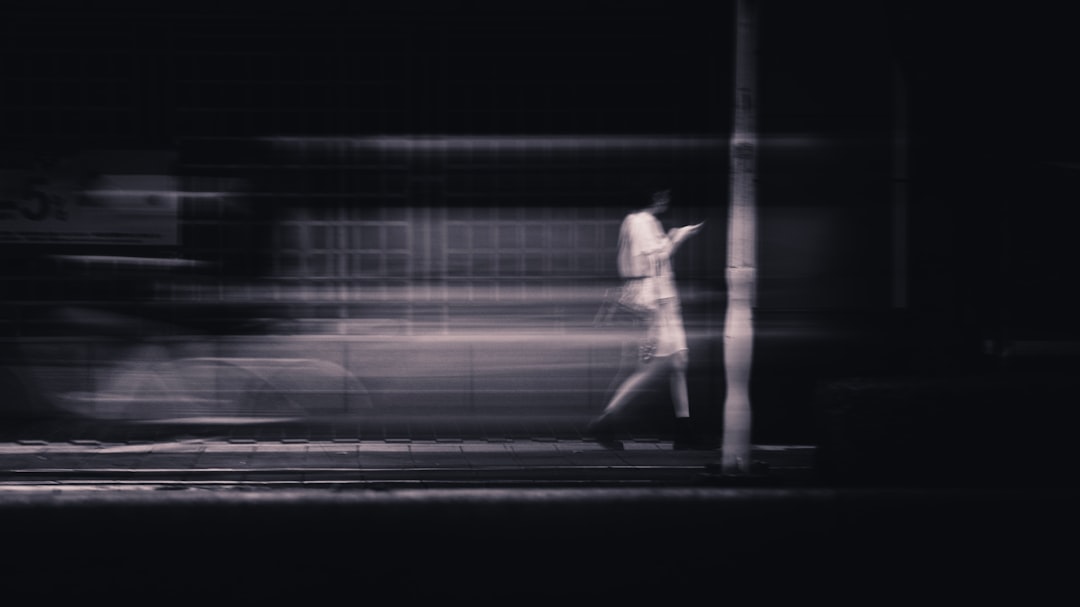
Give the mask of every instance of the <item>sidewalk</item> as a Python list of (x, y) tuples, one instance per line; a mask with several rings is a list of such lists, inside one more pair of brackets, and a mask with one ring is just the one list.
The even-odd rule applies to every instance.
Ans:
[(767, 467), (764, 474), (734, 480), (714, 473), (720, 450), (675, 451), (667, 439), (628, 440), (623, 451), (611, 451), (581, 438), (394, 440), (206, 436), (155, 440), (0, 438), (0, 506), (8, 546), (0, 562), (9, 597), (70, 599), (168, 596), (189, 601), (224, 600), (331, 602), (344, 597), (420, 604), (448, 600), (524, 604), (694, 601), (713, 592), (773, 605), (825, 595), (835, 604), (873, 604), (883, 588), (908, 600), (933, 595), (971, 599), (974, 593), (1028, 599), (1068, 579), (1068, 560), (1050, 556), (1074, 545), (1080, 533), (1074, 517), (1080, 494), (1064, 490), (870, 488), (844, 489), (814, 483), (815, 447), (798, 445), (754, 445), (752, 458)]
[[(91, 439), (56, 442), (30, 439), (0, 442), (0, 488), (16, 486), (152, 486), (349, 487), (426, 487), (587, 486), (691, 486), (739, 482), (719, 474), (720, 450), (675, 451), (667, 440), (643, 439), (626, 441), (624, 451), (611, 451), (590, 440), (540, 439), (457, 440), (312, 440), (293, 438), (262, 440), (250, 438), (193, 438), (180, 440), (111, 442)], [(756, 473), (741, 480), (745, 483), (786, 486), (813, 482), (813, 446), (757, 445), (751, 451)]]
[(83, 600), (91, 596), (145, 600), (166, 596), (187, 601), (226, 600), (320, 603), (346, 598), (416, 604), (461, 600), (476, 604), (626, 603), (692, 602), (716, 593), (772, 605), (826, 595), (833, 604), (873, 604), (883, 591), (909, 601), (932, 594), (947, 599), (1002, 597), (1046, 602), (1040, 593), (1070, 580), (1069, 560), (1051, 556), (1068, 550), (1080, 536), (1074, 517), (1080, 496), (1070, 491), (847, 489), (802, 485), (812, 450), (799, 446), (755, 446), (754, 458), (769, 463), (768, 486), (729, 486), (707, 474), (720, 455), (717, 451), (673, 451), (666, 441), (630, 441), (625, 451), (614, 453), (588, 441), (422, 442), (258, 441), (197, 439), (142, 443), (76, 442), (0, 442), (0, 514), (5, 522), (6, 549), (0, 563), (8, 598)]

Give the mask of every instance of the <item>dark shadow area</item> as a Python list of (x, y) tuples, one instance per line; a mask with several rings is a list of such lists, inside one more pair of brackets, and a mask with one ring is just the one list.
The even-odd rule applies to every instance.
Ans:
[(1043, 600), (1066, 587), (1069, 565), (1053, 555), (1076, 541), (1075, 495), (972, 493), (837, 493), (773, 495), (737, 491), (725, 495), (701, 493), (597, 493), (438, 494), (426, 496), (349, 494), (290, 496), (212, 494), (106, 500), (35, 496), (2, 508), (9, 527), (3, 564), (6, 598), (46, 600), (222, 600), (263, 601), (390, 600), (402, 602), (460, 600), (477, 604), (600, 601), (640, 604), (672, 600), (693, 601), (720, 593), (732, 599), (774, 602), (814, 598), (840, 604), (916, 599), (930, 593), (942, 600), (1014, 599)]

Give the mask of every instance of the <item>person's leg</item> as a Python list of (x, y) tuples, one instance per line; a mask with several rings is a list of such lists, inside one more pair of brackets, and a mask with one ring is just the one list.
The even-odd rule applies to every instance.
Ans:
[(688, 354), (685, 349), (672, 356), (672, 371), (670, 375), (670, 387), (675, 416), (675, 430), (673, 448), (677, 450), (697, 449), (698, 438), (691, 421), (690, 408), (686, 376), (686, 371), (688, 364)]
[(593, 419), (586, 428), (586, 434), (597, 440), (600, 444), (609, 449), (622, 450), (623, 446), (621, 442), (617, 437), (616, 427), (618, 414), (631, 402), (634, 396), (652, 380), (665, 365), (660, 365), (656, 360), (639, 366), (619, 387), (600, 415)]
[(610, 419), (626, 406), (640, 390), (644, 388), (658, 373), (665, 366), (654, 360), (639, 366), (618, 388), (598, 418), (598, 420)]
[(671, 395), (674, 407), (676, 418), (690, 418), (690, 410), (686, 377), (686, 373), (688, 358), (686, 351), (681, 351), (672, 355), (672, 370), (670, 376), (670, 383)]

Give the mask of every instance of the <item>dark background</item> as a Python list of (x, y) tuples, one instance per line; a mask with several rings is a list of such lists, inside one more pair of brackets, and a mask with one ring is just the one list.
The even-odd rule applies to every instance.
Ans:
[[(726, 137), (731, 119), (732, 10), (728, 3), (707, 8), (688, 3), (614, 2), (434, 3), (413, 0), (382, 7), (343, 2), (269, 3), (254, 7), (244, 3), (8, 2), (2, 10), (3, 95), (0, 158), (11, 168), (85, 148), (175, 149), (184, 138), (225, 136), (423, 134), (666, 134)], [(1065, 10), (1044, 3), (1023, 9), (1001, 6), (967, 9), (930, 2), (769, 2), (761, 8), (759, 61), (760, 203), (763, 208), (845, 208), (846, 224), (822, 266), (851, 264), (835, 281), (848, 283), (858, 306), (880, 306), (887, 297), (889, 218), (896, 102), (907, 102), (910, 306), (937, 314), (971, 316), (971, 322), (1051, 332), (1073, 330), (1065, 208), (1076, 186), (1072, 138), (1077, 128), (1068, 70), (1075, 50)], [(694, 170), (686, 191), (726, 198), (726, 154), (719, 153), (712, 173)], [(769, 281), (769, 263), (783, 267), (785, 228), (763, 221), (763, 281)]]
[[(1007, 382), (1005, 369), (1056, 369), (1056, 379), (1072, 378), (1075, 358), (1029, 354), (1041, 343), (1068, 348), (1077, 338), (1071, 216), (1078, 176), (1074, 22), (1063, 4), (823, 1), (762, 1), (759, 60), (760, 344), (755, 422), (770, 438), (802, 440), (813, 412), (784, 396), (808, 396), (816, 382), (860, 376), (921, 380), (850, 382), (825, 397), (832, 414), (818, 439), (834, 482), (870, 485), (1075, 485), (1069, 395), (1042, 374)], [(709, 599), (739, 593), (755, 599), (880, 602), (882, 598), (1042, 598), (1063, 588), (1075, 526), (1072, 501), (1054, 492), (884, 492), (801, 494), (771, 501), (749, 491), (718, 499), (638, 500), (611, 496), (594, 501), (487, 501), (323, 502), (268, 507), (193, 499), (162, 507), (109, 501), (82, 506), (24, 500), (5, 510), (17, 532), (2, 569), (31, 597), (214, 596), (303, 599), (318, 595), (527, 600)], [(252, 4), (193, 2), (5, 2), (0, 12), (0, 166), (19, 169), (84, 148), (191, 150), (190, 143), (231, 137), (497, 134), (728, 136), (732, 112), (732, 14), (730, 2), (395, 2), (385, 5), (317, 0)], [(643, 186), (678, 175), (686, 217), (707, 215), (713, 227), (726, 218), (728, 156), (721, 149), (687, 157), (652, 151), (593, 180), (561, 168), (546, 193), (563, 202), (594, 195), (615, 218)], [(907, 125), (905, 298), (896, 306), (892, 246), (898, 124)], [(38, 260), (49, 251), (3, 249), (5, 312), (16, 308), (28, 278), (64, 286)], [(718, 237), (678, 269), (688, 282), (723, 288), (723, 241)], [(197, 240), (160, 254), (238, 261), (236, 250), (201, 248)], [(453, 190), (408, 187), (403, 206), (455, 200)], [(244, 257), (225, 284), (263, 271)], [(422, 163), (401, 168), (405, 184), (431, 170)], [(271, 226), (278, 208), (258, 208), (255, 219)], [(828, 348), (796, 338), (805, 330), (824, 336)], [(209, 151), (181, 159), (198, 165)]]
[[(595, 220), (615, 219), (654, 183), (674, 184), (681, 205), (669, 221), (709, 219), (709, 243), (678, 262), (683, 282), (722, 291), (728, 175), (726, 142), (732, 118), (733, 6), (659, 2), (398, 2), (384, 6), (321, 0), (296, 4), (208, 2), (7, 2), (1, 12), (0, 162), (8, 169), (23, 169), (85, 149), (170, 149), (178, 151), (180, 174), (192, 166), (219, 171), (246, 158), (219, 142), (284, 137), (515, 135), (706, 137), (717, 143), (702, 152), (672, 153), (660, 147), (607, 164), (584, 158), (578, 171), (564, 157), (554, 172), (543, 170), (550, 157), (525, 156), (513, 172), (517, 197), (502, 198), (485, 186), (431, 185), (432, 160), (414, 157), (398, 165), (392, 206), (476, 204), (523, 212), (531, 207), (595, 205)], [(1074, 342), (1077, 332), (1068, 213), (1077, 186), (1074, 102), (1069, 70), (1075, 51), (1066, 10), (1049, 6), (964, 8), (927, 2), (829, 2), (763, 2), (759, 16), (758, 89), (760, 242), (760, 377), (782, 368), (795, 382), (761, 382), (761, 401), (786, 399), (770, 392), (798, 384), (801, 396), (822, 379), (864, 374), (949, 373), (1004, 363), (1024, 345)], [(265, 258), (253, 253), (274, 246), (267, 232), (292, 204), (269, 197), (233, 217), (184, 210), (183, 240), (177, 249), (150, 253), (218, 261), (228, 270), (218, 281), (264, 276)], [(11, 302), (62, 283), (40, 259), (57, 250), (8, 246), (2, 253)], [(783, 340), (789, 323), (823, 330), (834, 346), (829, 357)], [(508, 172), (465, 166), (455, 176), (481, 184), (511, 179)], [(902, 230), (893, 213), (893, 198), (903, 185), (906, 213)], [(112, 291), (115, 300), (140, 296), (137, 282)], [(765, 408), (761, 426), (795, 412)], [(581, 281), (607, 277), (610, 267), (598, 266)], [(276, 181), (256, 181), (263, 194), (274, 194)], [(209, 227), (220, 236), (211, 246), (199, 230)], [(898, 234), (903, 246), (899, 271), (893, 248)], [(895, 167), (899, 152), (907, 159), (903, 175)], [(716, 321), (722, 311), (713, 305), (705, 311)]]

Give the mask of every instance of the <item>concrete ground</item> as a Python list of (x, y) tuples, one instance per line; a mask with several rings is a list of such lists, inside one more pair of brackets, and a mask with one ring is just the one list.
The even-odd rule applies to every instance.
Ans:
[(1080, 494), (1070, 488), (998, 486), (940, 488), (829, 486), (815, 477), (814, 446), (755, 445), (757, 474), (734, 478), (716, 474), (719, 450), (674, 451), (667, 439), (628, 440), (624, 451), (611, 451), (582, 438), (370, 439), (243, 432), (127, 438), (70, 431), (49, 438), (11, 437), (0, 442), (0, 514), (5, 542), (0, 570), (7, 600), (134, 602), (229, 601), (322, 604), (353, 602), (523, 604), (780, 602), (803, 601), (866, 605), (898, 601), (970, 602), (989, 599), (1045, 604), (1069, 587)]

